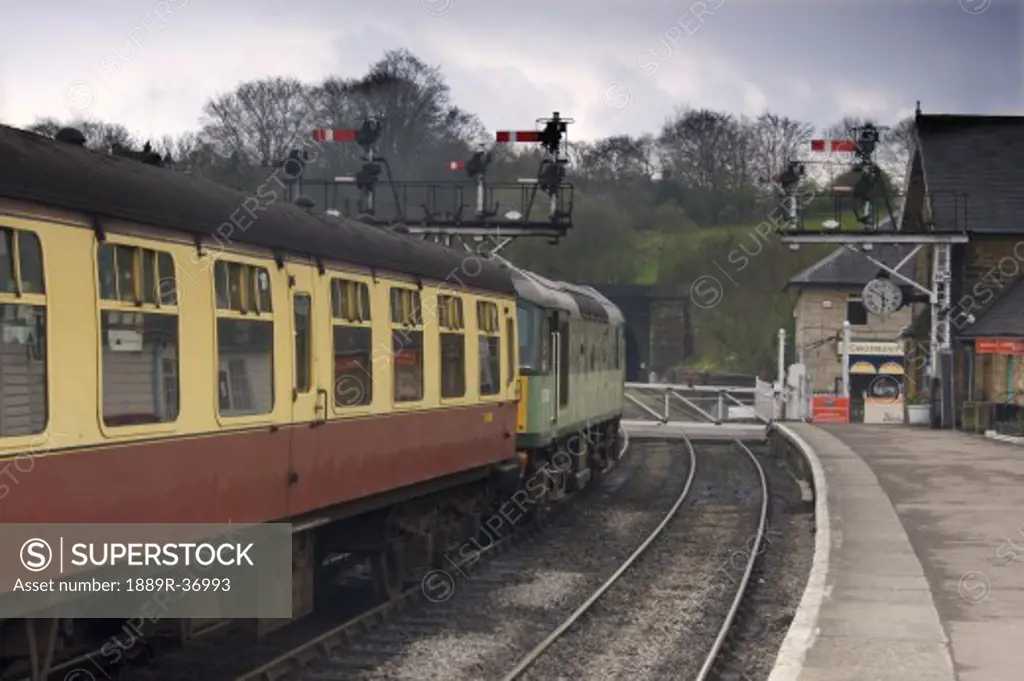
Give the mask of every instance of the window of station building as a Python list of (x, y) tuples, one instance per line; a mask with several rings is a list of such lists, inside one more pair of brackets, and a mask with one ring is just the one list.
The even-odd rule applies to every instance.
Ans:
[(100, 299), (102, 419), (105, 425), (111, 427), (174, 422), (179, 417), (179, 332), (177, 287), (173, 260), (169, 253), (141, 247), (103, 242), (97, 250), (97, 271)]
[(868, 316), (866, 308), (863, 303), (862, 299), (858, 296), (850, 296), (847, 303), (846, 320), (853, 326), (862, 326), (868, 324)]
[(463, 397), (466, 392), (466, 345), (463, 300), (455, 296), (438, 295), (437, 316), (440, 335), (441, 398), (454, 398)]
[(478, 344), (479, 352), (479, 378), (481, 395), (494, 395), (499, 393), (501, 385), (500, 377), (501, 359), (500, 353), (501, 329), (499, 322), (498, 309), (497, 304), (487, 301), (477, 301), (477, 313), (479, 336)]
[(215, 290), (217, 305), (218, 404), (221, 416), (234, 417), (267, 414), (273, 411), (275, 401), (274, 390), (274, 329), (272, 297), (269, 272), (265, 267), (219, 260), (214, 267)]
[(26, 436), (41, 433), (45, 430), (48, 419), (46, 309), (45, 285), (41, 244), (36, 234), (29, 231), (0, 227), (0, 437)]
[(368, 405), (372, 403), (373, 385), (371, 308), (368, 284), (361, 282), (336, 278), (331, 280), (332, 302), (334, 377), (334, 403), (336, 408), (343, 408)]
[(402, 287), (392, 287), (390, 291), (390, 316), (392, 331), (393, 373), (393, 393), (395, 402), (414, 402), (422, 400), (424, 396), (423, 362), (423, 319), (419, 291)]

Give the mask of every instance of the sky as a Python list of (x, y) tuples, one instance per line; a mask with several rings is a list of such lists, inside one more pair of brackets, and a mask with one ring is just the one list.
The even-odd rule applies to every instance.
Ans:
[[(1023, 114), (1024, 105), (1024, 0), (699, 0), (562, 0), (501, 2), (491, 0), (111, 0), (0, 0), (0, 123), (22, 127), (45, 115), (65, 120), (82, 116), (121, 123), (139, 135), (152, 138), (199, 128), (204, 102), (245, 80), (287, 75), (315, 83), (328, 75), (358, 77), (387, 50), (404, 47), (444, 72), (456, 104), (477, 114), (489, 129), (533, 129), (535, 120), (556, 110), (575, 119), (569, 138), (588, 139), (614, 134), (656, 133), (677, 107), (712, 108), (755, 117), (767, 109), (824, 127), (849, 114), (893, 121), (912, 113), (918, 99), (925, 113)], [(324, 127), (351, 127), (356, 122), (322, 121)]]

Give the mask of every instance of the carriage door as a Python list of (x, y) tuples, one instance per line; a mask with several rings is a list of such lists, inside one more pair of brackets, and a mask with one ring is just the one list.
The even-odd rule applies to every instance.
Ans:
[(317, 423), (326, 419), (326, 392), (317, 382), (315, 341), (316, 337), (314, 321), (318, 312), (315, 307), (314, 296), (314, 275), (311, 269), (304, 267), (290, 272), (290, 276), (294, 278), (294, 284), (291, 288), (292, 353), (293, 357), (292, 368), (292, 421), (298, 423)]

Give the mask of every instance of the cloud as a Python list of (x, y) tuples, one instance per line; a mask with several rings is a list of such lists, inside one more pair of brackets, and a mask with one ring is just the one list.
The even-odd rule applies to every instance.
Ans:
[[(158, 30), (145, 33), (133, 55), (129, 41), (157, 1), (126, 6), (116, 0), (94, 0), (87, 4), (56, 0), (62, 21), (54, 21), (29, 3), (9, 3), (0, 32), (0, 119), (27, 126), (38, 116), (68, 117), (64, 92), (72, 81), (84, 81), (92, 91), (91, 115), (119, 122), (146, 136), (196, 128), (205, 101), (244, 80), (285, 75), (313, 82), (328, 74), (356, 78), (389, 48), (406, 47), (430, 64), (440, 65), (458, 105), (479, 115), (489, 128), (525, 127), (554, 110), (576, 118), (574, 138), (623, 133), (655, 132), (680, 104), (755, 116), (765, 108), (824, 127), (847, 115), (872, 115), (891, 122), (920, 99), (926, 111), (1001, 112), (1022, 108), (1021, 11), (997, 7), (978, 15), (965, 15), (954, 2), (945, 9), (917, 3), (763, 3), (704, 0), (704, 4), (663, 0), (523, 0), (513, 9), (470, 0), (437, 0), (451, 5), (442, 16), (431, 16), (418, 0), (340, 6), (327, 0), (295, 0), (289, 5), (231, 0), (206, 3), (190, 0)], [(863, 51), (846, 47), (857, 31), (834, 28), (870, 24), (873, 47)], [(102, 65), (111, 54), (124, 56), (116, 76)], [(714, 5), (715, 13), (696, 16)]]

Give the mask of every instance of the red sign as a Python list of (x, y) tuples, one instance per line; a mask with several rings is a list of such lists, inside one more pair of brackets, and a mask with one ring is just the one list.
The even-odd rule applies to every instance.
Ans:
[(1016, 355), (1024, 355), (1024, 339), (975, 339), (975, 350), (977, 354)]
[(844, 424), (849, 423), (849, 398), (845, 398), (832, 396), (814, 396), (812, 399), (812, 411), (811, 418), (812, 422), (822, 424)]

